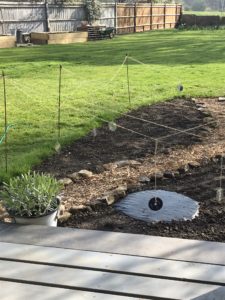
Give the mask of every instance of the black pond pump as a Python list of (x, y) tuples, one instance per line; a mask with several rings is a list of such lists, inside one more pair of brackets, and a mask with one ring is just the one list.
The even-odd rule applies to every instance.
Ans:
[(163, 206), (163, 201), (158, 197), (154, 197), (150, 199), (148, 205), (151, 210), (155, 211), (159, 211)]

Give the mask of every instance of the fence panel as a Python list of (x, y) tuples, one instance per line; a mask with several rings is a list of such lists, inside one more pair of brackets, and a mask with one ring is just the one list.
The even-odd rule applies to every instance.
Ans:
[(46, 31), (46, 23), (45, 4), (43, 3), (34, 4), (28, 3), (10, 3), (0, 2), (0, 35), (9, 34), (14, 34), (16, 29), (20, 29), (25, 32), (36, 31)]
[(134, 31), (139, 32), (149, 30), (151, 29), (150, 22), (151, 24), (151, 17), (150, 19), (151, 14), (150, 7), (152, 7), (148, 4), (139, 4), (137, 5), (136, 6), (136, 30)]
[(77, 27), (80, 25), (81, 21), (85, 20), (85, 13), (83, 5), (64, 6), (60, 5), (49, 5), (49, 7), (48, 11), (49, 17), (50, 31), (54, 32), (61, 31), (76, 31)]
[(127, 33), (131, 33), (135, 32), (135, 5), (131, 4), (118, 4), (117, 7), (117, 33), (120, 34)]
[(152, 28), (153, 30), (158, 29), (164, 29), (165, 25), (164, 19), (165, 17), (165, 6), (163, 5), (156, 5), (158, 6), (153, 6), (152, 13)]
[(101, 15), (100, 20), (99, 19), (101, 25), (106, 25), (108, 27), (116, 27), (115, 14), (115, 5), (113, 4), (107, 4), (109, 5), (104, 4), (101, 11)]
[[(82, 2), (74, 4), (46, 4), (43, 2), (0, 2), (0, 35), (9, 34), (15, 34), (16, 29), (20, 29), (24, 32), (29, 32), (33, 31), (38, 32), (43, 32), (48, 30), (48, 27), (51, 32), (72, 31), (76, 31), (81, 22), (85, 20), (86, 18), (84, 6)], [(101, 11), (100, 24), (105, 25), (108, 27), (116, 27), (118, 34), (138, 32), (155, 29), (174, 28), (180, 16), (182, 7), (181, 5), (169, 5), (142, 3), (133, 4), (129, 3), (104, 3)]]

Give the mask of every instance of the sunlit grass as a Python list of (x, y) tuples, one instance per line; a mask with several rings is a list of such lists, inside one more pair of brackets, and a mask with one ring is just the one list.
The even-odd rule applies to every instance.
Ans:
[[(131, 108), (172, 98), (178, 96), (177, 85), (181, 83), (185, 86), (182, 95), (201, 96), (216, 96), (223, 95), (225, 91), (225, 53), (224, 39), (225, 31), (175, 31), (161, 31), (121, 36), (114, 39), (83, 44), (61, 45), (53, 45), (28, 48), (0, 49), (0, 68), (6, 72), (6, 80), (8, 119), (8, 123), (14, 125), (13, 129), (8, 132), (8, 149), (9, 167), (8, 174), (5, 173), (4, 144), (0, 144), (0, 180), (25, 171), (41, 161), (46, 156), (54, 153), (54, 147), (57, 141), (57, 113), (58, 105), (59, 65), (62, 64), (61, 124), (61, 144), (68, 143), (84, 135), (95, 126), (99, 126), (100, 120), (95, 116), (110, 120), (116, 116), (115, 110), (120, 112), (130, 109), (127, 92), (126, 64), (120, 67), (127, 53), (145, 64), (137, 64), (129, 59), (129, 67), (131, 98)], [(0, 136), (4, 133), (3, 86), (0, 82)]]
[(225, 16), (225, 12), (223, 11), (185, 11), (182, 13), (187, 14), (192, 14), (200, 16)]

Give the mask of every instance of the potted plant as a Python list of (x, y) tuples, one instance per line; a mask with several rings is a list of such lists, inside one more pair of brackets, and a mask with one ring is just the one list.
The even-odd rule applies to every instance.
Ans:
[(33, 172), (29, 172), (17, 177), (10, 179), (9, 183), (3, 183), (3, 188), (0, 194), (2, 199), (2, 203), (5, 207), (9, 214), (14, 218), (16, 223), (23, 224), (43, 225), (52, 226), (57, 226), (57, 212), (59, 205), (59, 194), (62, 189), (62, 184), (57, 181), (54, 177), (40, 173)]

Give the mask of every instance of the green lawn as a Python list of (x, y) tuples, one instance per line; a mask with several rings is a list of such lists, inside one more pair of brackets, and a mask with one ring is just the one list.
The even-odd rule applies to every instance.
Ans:
[(217, 11), (184, 11), (183, 14), (192, 14), (200, 16), (225, 16), (225, 12)]
[[(54, 147), (57, 141), (57, 132), (56, 128), (57, 114), (58, 85), (59, 65), (62, 64), (61, 133), (60, 143), (65, 144), (85, 134), (92, 128), (101, 124), (96, 116), (108, 119), (117, 116), (111, 109), (122, 112), (129, 109), (127, 91), (126, 65), (119, 70), (126, 53), (135, 58), (145, 63), (144, 65), (129, 61), (129, 67), (132, 108), (145, 104), (168, 99), (178, 96), (177, 85), (181, 83), (185, 86), (181, 95), (202, 96), (214, 96), (225, 95), (225, 31), (173, 31), (160, 31), (131, 35), (124, 35), (111, 40), (69, 45), (55, 45), (27, 48), (0, 49), (0, 69), (4, 70), (6, 74), (8, 109), (8, 123), (15, 126), (8, 132), (9, 169), (8, 174), (5, 173), (4, 150), (4, 144), (0, 144), (0, 181), (14, 175), (27, 170), (48, 155), (54, 153)], [(0, 77), (0, 138), (4, 131), (3, 86)], [(115, 80), (110, 81), (115, 74)]]

